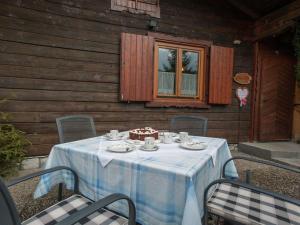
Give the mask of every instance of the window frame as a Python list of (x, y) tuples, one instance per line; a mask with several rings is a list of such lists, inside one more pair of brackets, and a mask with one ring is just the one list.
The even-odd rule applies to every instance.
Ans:
[[(207, 78), (207, 61), (208, 45), (191, 43), (185, 42), (178, 42), (174, 41), (162, 40), (156, 39), (154, 46), (154, 71), (153, 94), (153, 102), (148, 104), (150, 106), (161, 106), (165, 103), (165, 106), (192, 106), (192, 107), (206, 104)], [(159, 47), (166, 48), (175, 49), (177, 50), (176, 73), (176, 88), (175, 95), (158, 95), (158, 81), (159, 51)], [(185, 50), (199, 53), (198, 62), (198, 73), (197, 75), (198, 79), (197, 92), (197, 96), (178, 96), (180, 95), (182, 76), (182, 52)]]

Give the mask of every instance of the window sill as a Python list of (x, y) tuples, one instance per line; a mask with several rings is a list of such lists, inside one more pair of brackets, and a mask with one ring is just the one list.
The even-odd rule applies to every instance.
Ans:
[(154, 101), (145, 103), (146, 107), (151, 107), (155, 108), (162, 107), (180, 107), (195, 108), (199, 108), (208, 109), (212, 106), (206, 104), (206, 103), (199, 102), (195, 101), (173, 101), (167, 100), (169, 101), (163, 100), (156, 100)]

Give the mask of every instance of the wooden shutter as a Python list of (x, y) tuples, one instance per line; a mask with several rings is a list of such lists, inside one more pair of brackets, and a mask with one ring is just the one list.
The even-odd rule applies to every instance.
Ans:
[(154, 39), (153, 37), (133, 34), (125, 33), (121, 33), (121, 67), (120, 90), (120, 95), (121, 101), (151, 101), (153, 98), (152, 89), (153, 91), (153, 53)]
[(224, 47), (216, 46), (211, 46), (210, 68), (209, 87), (209, 104), (231, 104), (232, 98), (232, 87), (233, 65), (233, 60), (234, 52), (233, 48)]

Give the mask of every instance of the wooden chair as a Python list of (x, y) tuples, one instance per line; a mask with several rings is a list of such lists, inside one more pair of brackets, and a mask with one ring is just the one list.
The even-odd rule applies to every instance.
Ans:
[(96, 136), (96, 131), (93, 119), (92, 117), (85, 115), (70, 115), (72, 116), (68, 116), (57, 118), (56, 121), (57, 126), (59, 135), (60, 143), (63, 143), (70, 142), (82, 139), (94, 137)]
[[(78, 187), (78, 176), (73, 170), (67, 167), (60, 166), (34, 173), (11, 182), (6, 186), (3, 180), (0, 177), (0, 216), (1, 220), (0, 224), (7, 225), (40, 225), (44, 224), (59, 225), (74, 225), (72, 224), (83, 225), (89, 224), (102, 225), (116, 224), (123, 225), (135, 225), (136, 215), (134, 203), (126, 195), (120, 194), (112, 194), (96, 202), (94, 202), (80, 194)], [(56, 204), (38, 213), (24, 222), (21, 222), (15, 205), (7, 187), (10, 187), (26, 180), (60, 170), (68, 170), (74, 175), (74, 195), (64, 200), (60, 201)], [(129, 208), (129, 215), (128, 219), (104, 208), (105, 207), (119, 200), (126, 200)], [(58, 196), (62, 196), (60, 192)]]
[(170, 130), (174, 132), (189, 132), (190, 135), (205, 136), (206, 136), (207, 130), (207, 118), (202, 117), (198, 116), (187, 116), (184, 115), (180, 116), (176, 116), (171, 119)]
[[(233, 160), (240, 159), (251, 161), (277, 167), (283, 169), (294, 172), (300, 173), (300, 170), (283, 165), (267, 161), (243, 157), (233, 157), (226, 162), (223, 167), (223, 179), (220, 179), (213, 182), (206, 188), (204, 199), (204, 224), (207, 224), (208, 217), (208, 213), (210, 213), (223, 218), (227, 220), (244, 224), (267, 224), (271, 225), (292, 224), (300, 224), (300, 201), (292, 198), (262, 189), (250, 184), (237, 181), (230, 178), (226, 178), (225, 170), (228, 163)], [(216, 188), (210, 196), (210, 192), (212, 187)], [(250, 181), (249, 176), (247, 181)]]

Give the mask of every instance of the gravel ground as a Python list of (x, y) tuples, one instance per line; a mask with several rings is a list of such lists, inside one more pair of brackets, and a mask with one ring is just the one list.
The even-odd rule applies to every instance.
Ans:
[[(281, 193), (295, 198), (300, 199), (300, 175), (273, 168), (268, 166), (262, 165), (256, 163), (239, 160), (235, 162), (241, 179), (244, 179), (245, 170), (250, 169), (251, 171), (251, 179), (252, 183), (256, 185), (278, 193)], [(37, 212), (48, 207), (56, 202), (57, 192), (57, 187), (53, 188), (53, 189), (48, 195), (37, 200), (33, 200), (32, 195), (38, 181), (38, 178), (27, 181), (12, 188), (10, 190), (15, 201), (22, 220), (29, 218)], [(233, 156), (249, 156), (245, 154), (235, 151), (234, 151), (232, 153)], [(19, 175), (22, 176), (29, 172), (36, 172), (32, 170), (30, 171), (21, 171)], [(67, 191), (64, 191), (64, 196), (66, 197), (70, 195), (71, 193)]]

